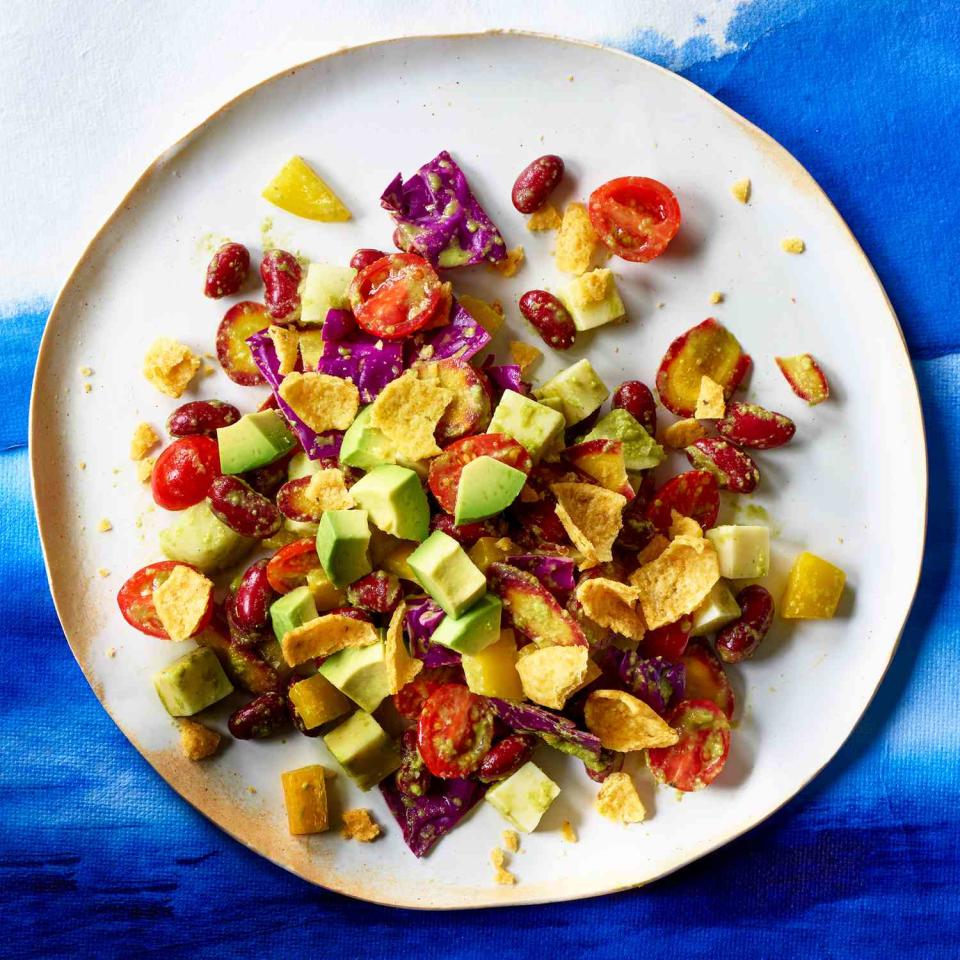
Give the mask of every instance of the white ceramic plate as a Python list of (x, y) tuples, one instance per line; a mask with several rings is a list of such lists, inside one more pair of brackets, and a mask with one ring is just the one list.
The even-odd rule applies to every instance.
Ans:
[[(925, 450), (918, 396), (899, 326), (875, 274), (837, 212), (803, 168), (772, 140), (696, 87), (663, 69), (615, 51), (535, 35), (492, 35), (397, 40), (344, 51), (278, 75), (227, 106), (155, 162), (93, 240), (57, 301), (43, 340), (34, 387), (31, 436), (35, 496), (53, 596), (70, 645), (97, 695), (131, 741), (181, 795), (239, 840), (310, 881), (364, 899), (409, 907), (454, 908), (578, 898), (650, 882), (740, 835), (786, 802), (831, 759), (861, 716), (889, 664), (912, 599), (921, 561), (926, 499)], [(506, 824), (484, 804), (423, 862), (409, 854), (377, 791), (363, 797), (339, 776), (334, 806), (370, 805), (387, 834), (373, 845), (345, 841), (335, 832), (303, 840), (288, 836), (279, 787), (280, 771), (329, 758), (317, 739), (231, 744), (214, 761), (193, 765), (179, 755), (176, 730), (153, 695), (150, 675), (184, 651), (136, 633), (118, 615), (114, 596), (126, 575), (159, 556), (156, 533), (165, 522), (127, 460), (131, 430), (143, 418), (161, 427), (174, 403), (160, 396), (139, 374), (143, 353), (156, 335), (170, 335), (208, 352), (225, 305), (204, 299), (199, 291), (211, 241), (228, 235), (258, 249), (265, 227), (275, 243), (317, 259), (344, 263), (356, 246), (388, 246), (392, 227), (377, 198), (398, 169), (409, 174), (443, 147), (454, 153), (509, 243), (525, 245), (528, 263), (508, 282), (480, 267), (458, 273), (460, 289), (503, 299), (512, 332), (528, 336), (513, 304), (525, 289), (558, 284), (549, 235), (530, 235), (508, 200), (514, 176), (533, 156), (555, 151), (568, 163), (561, 199), (579, 198), (613, 175), (646, 174), (670, 183), (682, 205), (685, 225), (666, 255), (649, 266), (614, 262), (629, 311), (629, 325), (584, 336), (570, 355), (549, 358), (542, 373), (587, 354), (611, 387), (629, 376), (650, 382), (666, 345), (680, 332), (713, 313), (733, 330), (756, 361), (748, 395), (795, 417), (799, 432), (790, 447), (758, 456), (764, 480), (752, 503), (768, 511), (775, 539), (771, 589), (777, 597), (793, 555), (806, 547), (845, 568), (849, 585), (835, 621), (776, 625), (756, 659), (731, 671), (740, 702), (729, 763), (712, 788), (682, 799), (637, 774), (650, 819), (629, 829), (612, 825), (590, 811), (596, 789), (577, 764), (543, 749), (538, 757), (564, 790), (513, 863), (517, 887), (495, 887), (488, 857)], [(258, 194), (283, 162), (297, 152), (316, 165), (355, 213), (351, 223), (325, 225), (299, 220), (269, 206)], [(810, 410), (791, 393), (772, 358), (807, 351), (821, 359), (835, 388), (830, 402)], [(218, 373), (195, 388), (251, 408), (253, 397)], [(745, 207), (731, 197), (730, 184), (751, 177), (754, 199)], [(790, 257), (779, 248), (787, 234), (804, 238), (807, 253)], [(575, 824), (579, 844), (561, 841), (562, 820)], [(85, 395), (78, 370), (86, 364), (95, 370)], [(112, 533), (96, 532), (101, 516), (113, 521)], [(708, 301), (714, 289), (727, 295), (718, 307)]]

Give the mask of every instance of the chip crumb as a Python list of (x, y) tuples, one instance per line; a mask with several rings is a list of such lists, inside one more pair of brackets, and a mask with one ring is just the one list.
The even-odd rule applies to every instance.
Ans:
[(97, 570), (98, 575), (102, 578), (106, 578), (110, 576), (110, 570), (102, 567)]
[(516, 884), (516, 877), (509, 871), (505, 869), (505, 855), (503, 850), (499, 848), (494, 848), (491, 852), (490, 856), (491, 862), (494, 868), (494, 876), (496, 884), (505, 885), (511, 885)]
[(548, 203), (530, 215), (527, 224), (527, 229), (532, 232), (535, 232), (559, 229), (562, 219), (559, 213), (552, 204)]
[(83, 393), (89, 394), (92, 390), (92, 385), (88, 382), (84, 382), (82, 386), (83, 386)]
[(656, 304), (657, 309), (662, 309), (666, 306), (665, 302), (661, 301)]
[(212, 361), (214, 361), (218, 359), (215, 354), (207, 351), (202, 354), (203, 358)]
[(179, 723), (181, 748), (185, 757), (192, 761), (200, 761), (213, 755), (218, 749), (221, 739), (220, 734), (195, 721), (183, 718)]
[(104, 518), (99, 521), (97, 528), (98, 532), (108, 532), (112, 530), (113, 526), (109, 519)]
[(507, 250), (505, 258), (496, 262), (490, 263), (491, 268), (506, 278), (512, 277), (517, 273), (525, 258), (524, 248), (518, 245), (517, 247)]
[(350, 509), (355, 506), (355, 501), (346, 486), (343, 472), (338, 468), (334, 467), (320, 470), (311, 477), (305, 491), (307, 497), (315, 502), (321, 511)]
[(725, 298), (723, 293), (719, 291), (715, 291), (710, 294), (710, 304), (719, 304), (723, 302)]
[(94, 371), (88, 366), (80, 366), (80, 374), (84, 377), (88, 377), (92, 376)]
[(295, 370), (296, 365), (299, 354), (299, 331), (294, 328), (280, 326), (272, 323), (268, 328), (268, 335), (274, 346), (279, 365), (279, 374), (283, 377)]
[(115, 647), (109, 647), (105, 652), (107, 657), (112, 659), (116, 657), (117, 651)]
[(257, 794), (257, 788), (252, 785), (248, 785), (247, 789), (248, 793), (252, 794)]
[(575, 283), (570, 284), (565, 295), (569, 300), (571, 306), (579, 308), (586, 308), (602, 302), (615, 290), (615, 285), (612, 271), (607, 268), (598, 268), (583, 274)]
[(359, 808), (345, 811), (343, 815), (343, 820), (341, 834), (346, 839), (353, 839), (363, 843), (373, 842), (381, 833), (380, 827), (372, 818), (369, 809)]
[(507, 830), (503, 831), (502, 836), (503, 843), (506, 850), (512, 853), (518, 852), (520, 845), (520, 839), (519, 835), (515, 830)]
[(618, 823), (625, 824), (641, 822), (646, 818), (646, 811), (630, 776), (623, 772), (615, 772), (607, 777), (601, 786), (594, 803), (595, 809), (604, 817)]
[(415, 679), (425, 665), (421, 660), (410, 655), (404, 641), (404, 628), (406, 617), (406, 604), (402, 601), (393, 613), (384, 640), (384, 658), (388, 691), (391, 695), (396, 694), (408, 683)]
[(207, 577), (185, 564), (181, 564), (174, 567), (165, 581), (153, 591), (153, 603), (160, 622), (172, 641), (184, 641), (193, 635), (207, 614), (214, 585)]
[(151, 482), (153, 470), (156, 462), (156, 457), (149, 457), (135, 462), (137, 477), (140, 483), (145, 484)]
[(805, 250), (805, 242), (799, 237), (792, 236), (784, 238), (781, 242), (781, 248), (784, 252), (792, 254), (802, 254)]
[(750, 178), (744, 178), (735, 182), (730, 189), (732, 194), (737, 201), (745, 205), (750, 200), (752, 186)]
[(703, 531), (700, 525), (692, 518), (683, 515), (671, 508), (671, 524), (669, 530), (670, 537), (674, 538), (682, 536), (694, 538), (698, 538), (703, 537)]
[(215, 368), (209, 365), (204, 365), (201, 371), (202, 376), (206, 377), (214, 375), (216, 372)]
[(141, 422), (135, 427), (130, 445), (130, 460), (142, 461), (152, 448), (160, 442), (160, 437), (149, 423)]
[(81, 471), (85, 470), (87, 465), (85, 461), (82, 460), (78, 462), (78, 467)]
[(599, 245), (599, 241), (589, 219), (586, 208), (582, 203), (571, 203), (566, 207), (557, 236), (555, 250), (555, 260), (557, 268), (565, 272), (580, 275), (588, 270), (591, 260)]
[(684, 449), (707, 435), (706, 429), (702, 423), (694, 418), (685, 418), (672, 423), (663, 429), (659, 438), (660, 442), (671, 449), (680, 450)]
[(709, 419), (721, 419), (725, 413), (725, 397), (723, 387), (707, 375), (702, 375), (700, 387), (695, 409), (694, 418), (698, 420)]
[(569, 843), (578, 843), (578, 836), (573, 826), (569, 820), (564, 820), (561, 827), (561, 834), (564, 840)]
[(543, 353), (536, 347), (521, 341), (514, 340), (509, 343), (509, 350), (512, 362), (520, 366), (521, 374), (523, 374), (543, 357)]
[(179, 398), (186, 389), (199, 368), (201, 361), (188, 347), (171, 338), (160, 337), (150, 346), (144, 359), (143, 373), (146, 379), (161, 392), (173, 398)]

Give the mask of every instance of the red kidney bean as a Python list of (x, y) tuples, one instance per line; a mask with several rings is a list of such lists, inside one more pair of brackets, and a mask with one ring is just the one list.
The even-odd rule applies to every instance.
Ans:
[(715, 646), (717, 655), (726, 663), (736, 663), (751, 657), (767, 633), (773, 621), (774, 603), (771, 594), (761, 585), (749, 585), (740, 590), (736, 598), (741, 610), (741, 616), (735, 621), (725, 627), (717, 634)]
[(235, 592), (229, 592), (224, 601), (224, 611), (227, 629), (231, 644), (239, 649), (249, 649), (258, 646), (267, 639), (267, 631), (266, 627), (254, 628), (247, 628), (242, 626), (237, 622), (235, 610)]
[(337, 615), (351, 618), (362, 622), (373, 623), (373, 619), (369, 612), (355, 607), (341, 607), (330, 610), (328, 615)]
[(549, 196), (559, 183), (564, 173), (564, 162), (558, 155), (544, 155), (531, 162), (518, 176), (512, 189), (512, 201), (516, 209), (522, 214), (530, 214), (541, 208), (546, 202)]
[(375, 613), (382, 614), (390, 613), (396, 608), (403, 596), (399, 579), (393, 573), (377, 570), (355, 581), (346, 588), (346, 597), (349, 603), (356, 607)]
[(440, 530), (456, 540), (462, 546), (466, 548), (472, 547), (481, 537), (492, 537), (499, 538), (504, 535), (505, 525), (501, 517), (457, 525), (454, 521), (453, 517), (445, 513), (439, 513), (431, 518), (429, 528), (431, 532)]
[(287, 481), (282, 485), (276, 495), (276, 505), (281, 514), (288, 519), (300, 522), (311, 522), (316, 523), (320, 521), (323, 511), (318, 502), (307, 495), (307, 491), (312, 477), (306, 476)]
[(412, 727), (403, 734), (401, 763), (396, 773), (396, 784), (398, 789), (404, 796), (415, 798), (424, 796), (430, 788), (432, 781), (432, 776), (423, 761), (417, 747), (417, 727)]
[(280, 489), (287, 481), (289, 463), (296, 450), (295, 450), (274, 462), (247, 472), (241, 475), (243, 480), (256, 492), (270, 499), (274, 499)]
[(618, 548), (632, 552), (639, 552), (650, 542), (657, 531), (655, 525), (645, 517), (648, 499), (639, 494), (624, 507), (622, 518), (622, 526), (615, 543)]
[(286, 696), (276, 691), (270, 691), (257, 697), (234, 712), (228, 720), (228, 729), (233, 737), (243, 740), (267, 738), (288, 729), (291, 721), (289, 715)]
[(290, 688), (306, 678), (301, 675), (293, 673), (284, 680), (281, 689), (286, 701), (289, 717), (295, 728), (302, 734), (312, 738), (320, 736), (323, 728), (323, 723), (312, 729), (307, 729), (302, 718), (297, 711), (295, 706), (289, 696)]
[(274, 320), (287, 322), (295, 320), (299, 315), (301, 303), (299, 288), (302, 276), (301, 266), (293, 254), (282, 250), (271, 250), (264, 255), (260, 267), (260, 272), (265, 288), (265, 304), (270, 315)]
[(574, 343), (577, 331), (570, 314), (557, 297), (545, 290), (531, 290), (522, 295), (519, 301), (519, 308), (522, 314), (535, 329), (547, 345), (559, 350), (569, 349)]
[(505, 779), (514, 773), (530, 759), (537, 743), (537, 739), (534, 735), (514, 733), (508, 736), (493, 745), (480, 762), (477, 772), (477, 778), (482, 782), (489, 783)]
[(278, 689), (280, 681), (277, 671), (255, 650), (250, 647), (237, 643), (234, 638), (225, 636), (222, 624), (217, 623), (196, 636), (196, 642), (201, 646), (208, 647), (215, 652), (230, 680), (236, 685), (254, 695)]
[(214, 480), (207, 496), (212, 511), (222, 522), (241, 535), (257, 539), (266, 539), (278, 531), (283, 522), (280, 513), (271, 501), (256, 492), (240, 478), (230, 475), (222, 475)]
[(755, 489), (760, 479), (758, 467), (750, 457), (722, 438), (704, 437), (685, 448), (686, 457), (696, 470), (708, 471), (715, 477), (720, 487), (738, 493), (749, 493)]
[(611, 404), (614, 409), (619, 408), (625, 410), (633, 416), (647, 431), (652, 436), (656, 435), (657, 418), (656, 401), (650, 389), (642, 381), (630, 380), (622, 383), (614, 392)]
[(796, 430), (794, 422), (789, 418), (779, 413), (767, 410), (759, 405), (738, 401), (730, 401), (726, 407), (725, 416), (717, 422), (717, 431), (724, 438), (737, 446), (758, 449), (771, 449), (782, 446), (791, 440)]
[(166, 427), (168, 434), (177, 438), (195, 435), (213, 436), (217, 429), (231, 425), (240, 419), (240, 411), (231, 404), (215, 399), (188, 402), (175, 409), (168, 417)]
[(348, 264), (358, 272), (377, 260), (381, 259), (388, 254), (380, 250), (369, 248), (360, 248), (355, 251)]
[(236, 293), (247, 279), (250, 267), (250, 254), (246, 247), (239, 243), (228, 242), (220, 246), (213, 256), (207, 269), (204, 290), (205, 296), (216, 299)]
[(585, 765), (585, 767), (588, 777), (595, 782), (602, 783), (613, 773), (621, 771), (624, 764), (624, 754), (619, 752), (604, 750), (601, 754), (601, 758), (605, 761), (605, 765), (600, 771), (594, 770)]
[(233, 611), (236, 622), (244, 629), (255, 630), (263, 627), (268, 623), (270, 606), (277, 595), (270, 585), (266, 573), (268, 559), (264, 558), (253, 563), (244, 573), (234, 594)]

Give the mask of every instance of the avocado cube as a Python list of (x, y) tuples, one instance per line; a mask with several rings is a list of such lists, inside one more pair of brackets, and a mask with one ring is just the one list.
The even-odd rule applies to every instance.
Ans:
[(321, 324), (325, 321), (328, 311), (332, 309), (349, 307), (349, 287), (356, 273), (353, 268), (318, 262), (312, 262), (308, 265), (301, 289), (301, 308), (300, 323), (305, 324)]
[(328, 749), (351, 779), (365, 792), (396, 770), (400, 764), (400, 751), (378, 723), (367, 711), (359, 710), (347, 720), (325, 736), (324, 741)]
[(329, 826), (329, 820), (324, 768), (320, 765), (311, 765), (282, 773), (281, 782), (288, 819), (289, 832), (293, 835), (307, 835), (326, 831)]
[(657, 467), (666, 457), (664, 450), (637, 420), (627, 411), (619, 407), (603, 416), (586, 436), (583, 441), (599, 439), (618, 440), (622, 442), (625, 468), (634, 471)]
[(609, 395), (609, 391), (588, 360), (584, 358), (571, 366), (561, 371), (544, 383), (536, 393), (537, 397), (556, 397), (561, 401), (566, 424), (571, 426), (582, 421), (599, 408)]
[(322, 566), (332, 584), (337, 587), (345, 587), (373, 570), (368, 555), (370, 536), (368, 517), (366, 510), (346, 510), (328, 510), (323, 513), (316, 536), (316, 548)]
[(413, 470), (397, 465), (382, 465), (371, 470), (351, 487), (350, 492), (359, 507), (368, 512), (371, 521), (378, 529), (401, 539), (421, 541), (425, 539), (429, 531), (430, 512), (427, 498), (419, 478)]
[(769, 573), (770, 557), (769, 529), (765, 526), (757, 525), (723, 525), (708, 530), (705, 534), (716, 550), (719, 562), (720, 576), (732, 579), (751, 579), (765, 576)]
[(600, 268), (584, 274), (572, 280), (558, 293), (558, 297), (569, 312), (578, 331), (586, 331), (620, 319), (625, 315), (626, 311), (619, 294), (611, 270), (604, 268)]
[(219, 701), (234, 691), (213, 649), (202, 647), (194, 650), (170, 664), (154, 676), (154, 686), (161, 701), (169, 714), (176, 717), (191, 716)]
[(492, 517), (507, 508), (516, 498), (525, 484), (527, 478), (524, 472), (490, 456), (481, 456), (471, 461), (463, 468), (457, 491), (454, 519), (456, 524), (467, 523)]
[(726, 581), (722, 579), (715, 584), (697, 609), (693, 612), (691, 635), (696, 637), (712, 634), (740, 617), (741, 611), (739, 606)]
[(310, 459), (306, 452), (299, 451), (293, 455), (288, 463), (287, 470), (288, 481), (312, 476), (323, 469), (323, 461)]
[(339, 456), (341, 463), (366, 471), (370, 471), (379, 466), (395, 463), (395, 456), (390, 444), (385, 435), (371, 424), (372, 404), (361, 410), (343, 436)]
[(350, 711), (353, 705), (350, 700), (321, 674), (317, 673), (293, 684), (289, 689), (288, 696), (304, 726), (308, 730), (314, 729)]
[(205, 573), (213, 573), (231, 566), (240, 561), (258, 541), (238, 534), (213, 514), (208, 503), (204, 500), (181, 512), (174, 523), (159, 533), (160, 548), (168, 559), (189, 563)]
[(528, 833), (535, 829), (546, 811), (560, 792), (559, 786), (555, 783), (533, 763), (528, 761), (515, 773), (488, 790), (485, 799), (518, 829)]
[(456, 618), (447, 615), (439, 624), (431, 637), (432, 641), (460, 653), (473, 655), (478, 653), (498, 640), (500, 636), (500, 626), (502, 611), (502, 603), (498, 597), (487, 594), (471, 606), (467, 612)]
[(274, 462), (293, 449), (297, 442), (279, 411), (272, 408), (241, 417), (236, 423), (216, 430), (221, 469), (224, 474), (239, 474)]
[(365, 710), (372, 713), (389, 694), (389, 686), (386, 669), (384, 643), (381, 641), (367, 646), (347, 648), (328, 657), (319, 667), (319, 671), (331, 684)]
[(458, 542), (442, 531), (437, 530), (409, 556), (408, 562), (421, 585), (450, 617), (459, 617), (486, 593), (486, 579), (469, 558)]
[(278, 640), (282, 640), (285, 634), (306, 622), (319, 616), (318, 611), (311, 592), (307, 586), (303, 585), (292, 590), (275, 601), (270, 607), (270, 616), (274, 633)]
[(502, 434), (510, 437), (523, 445), (535, 463), (562, 438), (566, 423), (562, 413), (509, 389), (503, 393), (486, 432), (493, 434)]
[(496, 641), (475, 654), (462, 654), (461, 661), (467, 685), (470, 690), (478, 695), (513, 700), (523, 700), (524, 696), (521, 679), (516, 667), (518, 656), (513, 630), (502, 630), (499, 637)]

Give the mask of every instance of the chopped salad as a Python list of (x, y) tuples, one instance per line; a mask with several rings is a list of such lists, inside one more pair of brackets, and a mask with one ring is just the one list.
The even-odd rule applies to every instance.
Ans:
[[(736, 396), (752, 363), (733, 333), (711, 317), (671, 341), (649, 387), (636, 379), (609, 388), (587, 358), (538, 383), (531, 371), (545, 350), (565, 351), (587, 332), (626, 320), (614, 272), (595, 263), (609, 256), (644, 264), (662, 254), (681, 227), (680, 203), (667, 186), (647, 177), (617, 177), (560, 212), (549, 201), (565, 170), (559, 156), (538, 157), (517, 177), (511, 200), (531, 231), (556, 231), (555, 263), (568, 277), (554, 290), (530, 289), (516, 308), (543, 344), (513, 340), (506, 356), (488, 352), (507, 310), (454, 290), (457, 270), (484, 265), (510, 275), (523, 263), (523, 248), (509, 248), (453, 157), (444, 150), (408, 178), (397, 174), (379, 199), (393, 223), (394, 252), (359, 248), (346, 264), (310, 262), (285, 250), (269, 249), (260, 258), (261, 299), (235, 299), (252, 287), (250, 250), (239, 242), (223, 243), (208, 266), (204, 292), (209, 299), (234, 298), (215, 332), (216, 357), (230, 381), (256, 390), (246, 411), (216, 398), (191, 399), (169, 412), (168, 442), (154, 462), (146, 456), (161, 439), (148, 423), (135, 429), (130, 454), (171, 522), (160, 534), (161, 559), (132, 574), (117, 595), (122, 616), (141, 633), (191, 647), (153, 678), (161, 705), (180, 722), (185, 756), (196, 761), (216, 753), (222, 733), (195, 718), (230, 697), (229, 735), (241, 741), (293, 732), (322, 740), (317, 764), (283, 773), (282, 784), (292, 834), (328, 830), (326, 764), (337, 767), (364, 791), (377, 786), (409, 849), (420, 858), (484, 799), (518, 831), (533, 831), (562, 789), (536, 764), (537, 752), (550, 748), (575, 758), (598, 785), (597, 812), (622, 824), (646, 815), (625, 759), (639, 752), (656, 781), (683, 791), (699, 791), (721, 775), (729, 753), (735, 700), (726, 667), (750, 659), (773, 624), (776, 603), (762, 582), (770, 570), (770, 531), (765, 525), (718, 524), (722, 492), (747, 495), (761, 483), (756, 456), (792, 440), (794, 420)], [(794, 563), (776, 613), (793, 619), (833, 617), (844, 586), (844, 572), (809, 552)], [(296, 156), (263, 191), (274, 205), (316, 221), (347, 221), (351, 212), (307, 163)], [(163, 337), (147, 351), (144, 374), (163, 393), (179, 400), (202, 363), (188, 347)], [(796, 394), (812, 404), (828, 399), (829, 383), (813, 356), (775, 359)], [(346, 811), (343, 835), (369, 842), (381, 833), (368, 811)], [(667, 476), (669, 450), (683, 453), (691, 468)]]

